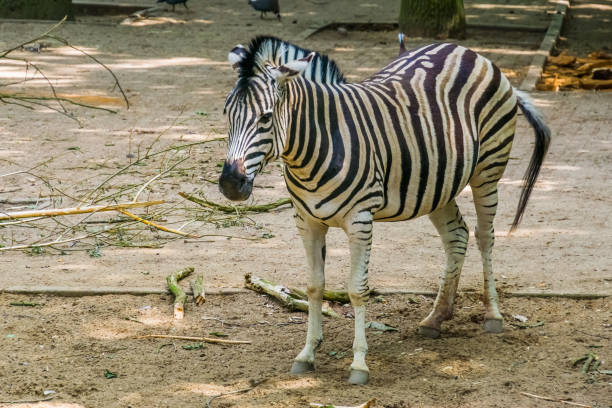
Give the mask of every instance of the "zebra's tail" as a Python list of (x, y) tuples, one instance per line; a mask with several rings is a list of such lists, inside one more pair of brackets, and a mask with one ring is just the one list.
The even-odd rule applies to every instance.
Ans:
[(537, 178), (550, 143), (551, 133), (547, 125), (545, 124), (541, 114), (534, 105), (530, 97), (526, 94), (518, 90), (514, 89), (518, 100), (518, 105), (528, 122), (533, 128), (535, 132), (535, 146), (530, 161), (529, 165), (523, 177), (522, 189), (517, 209), (514, 220), (510, 229), (510, 234), (517, 228), (521, 220), (531, 193)]

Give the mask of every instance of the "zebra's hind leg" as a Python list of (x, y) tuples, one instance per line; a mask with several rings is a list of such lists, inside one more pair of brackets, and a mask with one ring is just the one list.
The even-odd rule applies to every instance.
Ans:
[(435, 338), (439, 337), (442, 322), (451, 318), (453, 313), (454, 300), (470, 234), (454, 199), (444, 207), (428, 215), (441, 237), (447, 258), (447, 262), (442, 274), (438, 294), (431, 312), (419, 325), (419, 333), (425, 336)]
[(322, 224), (306, 219), (299, 212), (295, 217), (298, 230), (302, 238), (307, 260), (309, 271), (307, 287), (307, 291), (309, 308), (308, 315), (308, 323), (306, 343), (303, 349), (296, 358), (291, 369), (291, 374), (300, 374), (314, 370), (315, 351), (319, 346), (322, 340), (322, 300), (325, 282), (324, 272), (325, 254), (326, 250), (325, 243), (325, 236), (329, 227)]
[(492, 251), (494, 243), (494, 230), (493, 223), (496, 212), (498, 202), (497, 185), (497, 179), (486, 184), (481, 188), (473, 188), (473, 194), (475, 207), (477, 215), (477, 226), (475, 230), (475, 235), (481, 255), (483, 266), (484, 290), (484, 304), (486, 309), (484, 327), (484, 331), (496, 333), (503, 331), (503, 319), (498, 308), (498, 296), (496, 291), (492, 265)]

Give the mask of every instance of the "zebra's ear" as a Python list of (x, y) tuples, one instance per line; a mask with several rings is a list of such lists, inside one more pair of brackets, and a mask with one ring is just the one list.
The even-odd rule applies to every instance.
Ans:
[(228, 56), (228, 60), (233, 69), (237, 69), (240, 63), (246, 56), (246, 49), (243, 45), (239, 44), (233, 48), (229, 53)]
[(281, 84), (289, 81), (294, 79), (306, 70), (306, 69), (315, 55), (315, 52), (312, 52), (304, 58), (292, 61), (278, 67), (272, 67), (270, 70), (273, 77)]

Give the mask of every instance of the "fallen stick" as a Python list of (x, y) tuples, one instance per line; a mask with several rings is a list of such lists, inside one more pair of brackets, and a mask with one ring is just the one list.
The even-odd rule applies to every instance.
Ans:
[(205, 303), (205, 293), (203, 287), (203, 275), (199, 274), (196, 279), (191, 281), (190, 284), (193, 294), (194, 301), (196, 305), (200, 305)]
[(163, 204), (166, 201), (160, 200), (153, 201), (107, 205), (77, 207), (60, 209), (38, 210), (23, 211), (8, 213), (0, 212), (0, 220), (7, 220), (20, 218), (41, 217), (39, 216), (48, 217), (89, 213), (109, 211), (117, 211), (122, 209), (144, 207)]
[(51, 246), (66, 243), (82, 240), (90, 237), (90, 235), (83, 235), (78, 237), (64, 240), (57, 240), (49, 242), (42, 243), (30, 244), (19, 245), (7, 247), (0, 247), (0, 251), (16, 250), (32, 248), (37, 247), (37, 248)]
[(370, 408), (375, 406), (376, 404), (376, 400), (374, 397), (365, 403), (357, 406), (342, 406), (330, 404), (325, 404), (311, 403), (309, 404), (311, 407), (315, 407), (336, 408)]
[(206, 405), (207, 408), (210, 408), (211, 404), (212, 401), (217, 398), (223, 397), (229, 395), (244, 393), (250, 391), (259, 385), (267, 381), (269, 379), (265, 379), (255, 382), (253, 382), (251, 387), (237, 390), (229, 392), (218, 394), (212, 396), (207, 400)]
[(6, 401), (0, 401), (0, 404), (33, 404), (35, 403), (48, 401), (56, 397), (56, 395), (51, 396), (39, 399), (29, 400)]
[(291, 204), (291, 200), (288, 198), (281, 199), (275, 202), (261, 205), (245, 206), (226, 206), (198, 198), (180, 191), (178, 194), (182, 197), (199, 205), (226, 213), (247, 212), (265, 212), (287, 204)]
[[(282, 302), (286, 306), (293, 310), (308, 311), (308, 302), (301, 299), (291, 292), (291, 290), (281, 285), (275, 284), (250, 274), (245, 274), (245, 287), (252, 290), (269, 295)], [(322, 313), (327, 316), (334, 317), (341, 317), (329, 307), (323, 306)]]
[(178, 281), (188, 276), (194, 271), (194, 267), (188, 267), (178, 271), (177, 271), (167, 276), (167, 282), (169, 289), (175, 297), (174, 306), (174, 319), (184, 319), (184, 306), (187, 294), (178, 286)]
[(153, 227), (160, 230), (171, 233), (191, 238), (197, 238), (197, 236), (177, 230), (162, 226), (151, 221), (142, 218), (125, 210), (121, 209), (117, 209), (117, 211), (127, 216), (140, 222)]
[(537, 395), (524, 392), (519, 393), (523, 395), (532, 398), (549, 401), (556, 402), (564, 403), (565, 404), (575, 406), (586, 408), (592, 408), (592, 406), (583, 404), (577, 403), (570, 401), (554, 398), (543, 396), (539, 396)]
[(598, 359), (598, 358), (594, 353), (590, 352), (589, 352), (587, 356), (586, 360), (580, 373), (587, 374), (588, 371), (592, 362), (595, 360), (596, 362)]
[[(348, 292), (344, 291), (336, 291), (324, 290), (323, 296), (323, 300), (331, 301), (344, 304), (350, 303), (350, 299), (348, 295)], [(306, 292), (300, 289), (294, 288), (293, 287), (288, 289), (298, 297), (303, 300), (307, 300), (307, 296)]]
[(205, 342), (209, 343), (222, 344), (249, 344), (253, 343), (250, 341), (232, 340), (228, 340), (215, 338), (201, 337), (182, 336), (166, 335), (162, 335), (154, 334), (152, 335), (148, 335), (136, 337), (137, 339), (154, 338), (171, 339), (184, 340)]

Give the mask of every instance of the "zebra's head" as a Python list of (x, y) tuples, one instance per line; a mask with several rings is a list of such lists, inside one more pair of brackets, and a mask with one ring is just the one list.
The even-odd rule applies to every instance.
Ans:
[(287, 124), (287, 110), (285, 98), (288, 83), (299, 76), (307, 68), (315, 53), (310, 53), (303, 58), (280, 64), (276, 54), (259, 49), (255, 53), (252, 44), (250, 50), (240, 45), (230, 51), (228, 58), (231, 65), (239, 70), (238, 81), (227, 97), (224, 112), (228, 118), (229, 142), (227, 155), (219, 181), (219, 189), (230, 200), (246, 200), (251, 194), (254, 178), (265, 166), (269, 161), (279, 158), (284, 146)]

